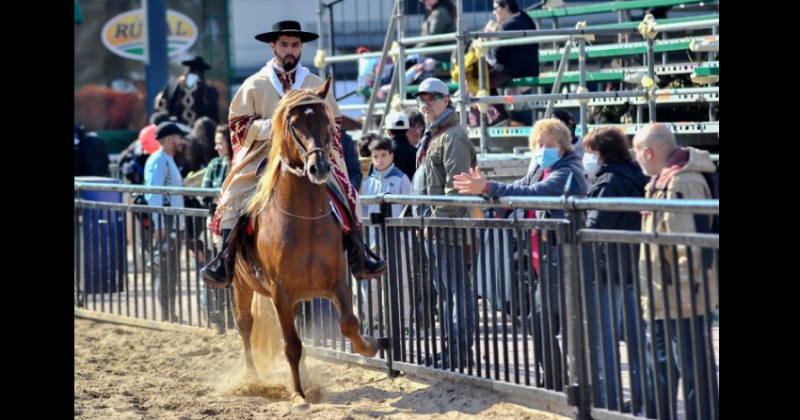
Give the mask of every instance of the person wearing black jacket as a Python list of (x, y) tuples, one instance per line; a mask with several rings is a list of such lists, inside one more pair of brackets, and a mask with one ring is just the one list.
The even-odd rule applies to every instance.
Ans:
[[(614, 369), (614, 347), (619, 344), (613, 340), (613, 331), (617, 331), (618, 339), (627, 343), (633, 396), (640, 415), (643, 411), (641, 407), (653, 401), (653, 395), (643, 396), (641, 376), (646, 370), (639, 356), (639, 338), (645, 336), (644, 323), (637, 314), (638, 302), (633, 283), (634, 275), (631, 267), (632, 261), (638, 261), (638, 248), (610, 243), (602, 243), (594, 247), (586, 245), (584, 251), (585, 288), (589, 310), (589, 319), (596, 327), (590, 333), (590, 340), (597, 350), (597, 364), (600, 382), (600, 398), (594, 405), (612, 410), (630, 411), (629, 403), (618, 406), (617, 385), (617, 375), (612, 372), (605, 372), (605, 366)], [(630, 152), (630, 142), (625, 134), (614, 128), (600, 128), (590, 133), (583, 141), (584, 154), (583, 163), (591, 181), (587, 197), (592, 198), (643, 198), (649, 179), (634, 160)], [(592, 210), (587, 212), (586, 225), (587, 229), (641, 231), (641, 215), (636, 212), (602, 211)], [(652, 377), (647, 377), (646, 389), (651, 393)]]
[[(529, 44), (517, 46), (496, 47), (491, 50), (490, 56), (495, 58), (496, 62), (493, 66), (492, 89), (503, 83), (496, 84), (495, 82), (503, 79), (502, 74), (507, 81), (513, 78), (534, 77), (539, 76), (539, 44)], [(494, 0), (494, 15), (500, 25), (500, 31), (532, 31), (538, 29), (532, 18), (521, 9), (517, 0)]]
[[(490, 94), (494, 96), (499, 95), (497, 89), (513, 79), (539, 76), (539, 44), (530, 44), (526, 45), (491, 48), (487, 55), (487, 62), (493, 67), (489, 77), (489, 86)], [(532, 18), (520, 8), (518, 0), (494, 0), (493, 6), (493, 12), (497, 22), (489, 22), (486, 28), (487, 31), (533, 31), (538, 28)], [(489, 125), (500, 125), (510, 117), (504, 105), (490, 105), (487, 115)], [(480, 118), (477, 107), (471, 107), (470, 125), (480, 125)]]

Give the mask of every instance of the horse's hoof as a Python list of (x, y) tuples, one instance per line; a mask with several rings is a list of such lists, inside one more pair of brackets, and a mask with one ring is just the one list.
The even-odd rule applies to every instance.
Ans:
[(367, 350), (361, 354), (365, 357), (374, 357), (378, 352), (379, 348), (378, 343), (376, 339), (372, 337), (364, 337), (367, 344)]
[(298, 393), (293, 394), (291, 399), (292, 403), (292, 411), (295, 413), (300, 413), (308, 411), (311, 407), (309, 403)]

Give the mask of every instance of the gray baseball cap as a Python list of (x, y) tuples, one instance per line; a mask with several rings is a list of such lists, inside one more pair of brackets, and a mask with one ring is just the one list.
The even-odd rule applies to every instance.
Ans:
[(417, 97), (421, 94), (425, 93), (446, 96), (450, 96), (450, 92), (448, 86), (443, 82), (439, 79), (434, 78), (430, 78), (425, 80), (420, 84), (418, 92), (413, 96)]

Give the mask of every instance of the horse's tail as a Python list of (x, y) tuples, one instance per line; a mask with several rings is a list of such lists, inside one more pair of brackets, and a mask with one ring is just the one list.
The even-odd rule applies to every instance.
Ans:
[[(264, 377), (271, 370), (270, 366), (282, 353), (281, 348), (282, 330), (275, 306), (271, 298), (263, 296), (254, 292), (250, 310), (253, 317), (253, 327), (250, 341), (254, 364), (259, 377)], [(237, 253), (235, 266), (236, 275), (248, 282), (253, 281), (257, 282), (252, 271), (247, 268), (254, 261), (250, 260), (245, 262), (241, 253)]]
[(282, 331), (277, 312), (272, 299), (255, 293), (252, 301), (251, 310), (254, 320), (253, 328), (251, 336), (251, 346), (255, 368), (261, 378), (265, 377), (271, 369), (272, 364), (283, 354), (281, 345), (282, 339)]

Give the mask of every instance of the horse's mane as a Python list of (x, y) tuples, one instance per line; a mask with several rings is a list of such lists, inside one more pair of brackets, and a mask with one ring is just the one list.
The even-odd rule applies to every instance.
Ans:
[[(300, 106), (305, 102), (323, 100), (315, 90), (309, 89), (292, 90), (285, 95), (279, 104), (272, 117), (271, 136), (271, 146), (268, 158), (268, 167), (266, 173), (260, 177), (255, 191), (250, 198), (244, 210), (246, 214), (255, 215), (265, 210), (272, 196), (276, 186), (281, 168), (281, 156), (287, 156), (284, 152), (288, 147), (290, 138), (286, 135), (288, 129), (287, 125), (289, 114), (295, 107)], [(322, 105), (331, 125), (334, 121), (330, 108), (323, 103)]]

